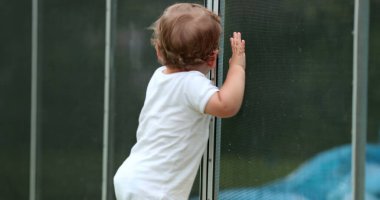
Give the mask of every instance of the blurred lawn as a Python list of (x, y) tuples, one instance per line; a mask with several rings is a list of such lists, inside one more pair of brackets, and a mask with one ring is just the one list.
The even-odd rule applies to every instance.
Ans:
[(241, 187), (255, 187), (263, 185), (270, 182), (284, 177), (289, 174), (301, 165), (305, 161), (298, 159), (290, 158), (292, 159), (270, 160), (264, 157), (258, 158), (250, 158), (244, 157), (237, 155), (223, 155), (220, 162), (220, 189), (232, 188)]

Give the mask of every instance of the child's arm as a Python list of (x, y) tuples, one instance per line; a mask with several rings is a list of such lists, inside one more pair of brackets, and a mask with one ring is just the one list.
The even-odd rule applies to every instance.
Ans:
[(244, 93), (245, 81), (245, 41), (240, 39), (242, 34), (233, 32), (233, 36), (230, 40), (232, 51), (232, 56), (229, 63), (229, 68), (226, 79), (223, 85), (218, 92), (217, 92), (212, 96), (207, 104), (205, 109), (205, 113), (219, 117), (224, 118), (233, 116), (237, 114), (241, 106), (243, 98)]

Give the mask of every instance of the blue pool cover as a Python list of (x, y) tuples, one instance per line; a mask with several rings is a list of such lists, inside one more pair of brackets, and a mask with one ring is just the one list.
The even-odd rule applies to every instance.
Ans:
[[(218, 199), (223, 200), (254, 200), (258, 199), (269, 200), (352, 200), (351, 171), (351, 145), (343, 145), (320, 153), (311, 159), (307, 161), (292, 173), (282, 179), (275, 181), (260, 187), (233, 188), (226, 190), (221, 190), (218, 195)], [(366, 150), (366, 159), (365, 200), (380, 200), (380, 145), (367, 145)]]

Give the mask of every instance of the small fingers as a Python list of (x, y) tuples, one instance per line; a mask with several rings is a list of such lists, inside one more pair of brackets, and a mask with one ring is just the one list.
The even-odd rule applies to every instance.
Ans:
[(237, 32), (234, 32), (232, 37), (230, 39), (231, 46), (232, 52), (236, 52), (237, 48), (236, 33)]
[(238, 40), (236, 41), (241, 41), (241, 33), (239, 32), (233, 32), (233, 39)]
[(235, 32), (233, 32), (233, 47), (235, 48), (237, 44), (236, 37), (237, 37), (237, 33)]
[(240, 53), (244, 53), (245, 51), (245, 40), (242, 40), (241, 37), (241, 33), (239, 32), (233, 32), (233, 34), (231, 38), (230, 36), (230, 40), (232, 51), (233, 52)]
[(233, 32), (233, 35), (234, 45), (238, 45), (239, 41), (239, 34), (241, 33), (237, 32)]
[(239, 32), (234, 32), (233, 34), (233, 38), (235, 42), (235, 44), (240, 44), (242, 40), (241, 39), (241, 33)]
[(243, 54), (245, 51), (245, 40), (242, 40), (242, 44), (241, 47)]

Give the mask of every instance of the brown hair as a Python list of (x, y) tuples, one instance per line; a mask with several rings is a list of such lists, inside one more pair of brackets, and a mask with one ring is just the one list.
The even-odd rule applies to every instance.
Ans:
[(188, 69), (194, 66), (207, 62), (213, 55), (214, 50), (217, 50), (219, 46), (219, 38), (222, 30), (219, 17), (201, 5), (186, 3), (178, 3), (167, 8), (159, 19), (153, 24), (152, 28), (154, 31), (152, 38), (152, 44), (155, 46), (162, 56), (161, 64), (174, 68)]

